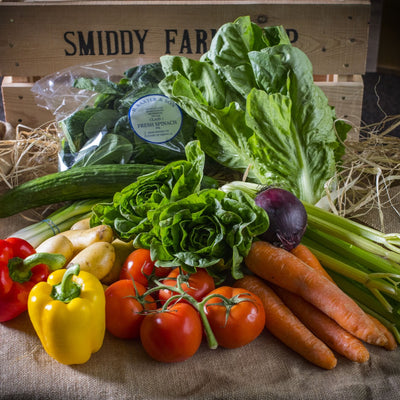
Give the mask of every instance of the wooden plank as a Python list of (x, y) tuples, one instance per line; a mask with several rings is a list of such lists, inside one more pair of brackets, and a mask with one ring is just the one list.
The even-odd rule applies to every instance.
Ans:
[[(321, 88), (328, 98), (330, 105), (334, 106), (338, 118), (347, 120), (356, 127), (360, 127), (361, 122), (364, 87), (362, 77), (361, 75), (356, 75), (352, 76), (337, 76), (334, 82), (315, 82)], [(357, 135), (357, 132), (351, 132), (350, 135)], [(353, 137), (351, 139), (357, 139), (359, 138)]]
[(15, 127), (19, 124), (22, 124), (32, 128), (35, 128), (46, 122), (54, 120), (54, 117), (51, 112), (37, 105), (33, 93), (31, 89), (33, 85), (32, 79), (20, 77), (15, 78), (8, 76), (4, 76), (2, 84), (2, 89), (3, 105), (5, 120), (10, 123)]
[[(3, 84), (3, 98), (6, 120), (15, 126), (20, 123), (34, 128), (54, 119), (54, 116), (47, 110), (37, 105), (31, 89), (33, 85), (33, 79), (17, 77), (4, 77)], [(329, 76), (315, 76), (315, 83), (322, 89), (327, 96), (330, 104), (335, 107), (337, 117), (348, 120), (356, 126), (359, 126), (361, 121), (363, 94), (363, 81), (361, 75), (349, 76), (327, 75)]]
[(0, 2), (0, 75), (22, 76), (47, 75), (76, 64), (84, 64), (106, 59), (119, 59), (132, 65), (142, 62), (157, 61), (162, 54), (176, 54), (197, 58), (207, 50), (213, 34), (222, 24), (235, 20), (238, 16), (248, 15), (261, 26), (283, 25), (287, 30), (293, 44), (305, 51), (312, 63), (316, 74), (361, 74), (365, 72), (367, 55), (370, 0), (347, 1), (267, 1), (199, 1), (144, 1), (28, 2)]

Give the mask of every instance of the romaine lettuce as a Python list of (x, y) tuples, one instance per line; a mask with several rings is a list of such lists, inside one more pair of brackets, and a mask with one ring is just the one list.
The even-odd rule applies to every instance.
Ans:
[(344, 149), (343, 142), (350, 127), (342, 122), (337, 122), (335, 112), (324, 93), (314, 83), (312, 66), (306, 55), (299, 49), (292, 46), (282, 27), (261, 28), (251, 22), (249, 17), (241, 17), (234, 22), (223, 25), (214, 37), (209, 51), (198, 61), (178, 56), (163, 56), (160, 61), (166, 76), (160, 83), (161, 90), (180, 105), (183, 110), (198, 121), (196, 134), (205, 153), (219, 163), (229, 168), (243, 172), (247, 171), (249, 181), (265, 185), (277, 185), (290, 191), (302, 200), (315, 204), (322, 196), (325, 182), (333, 176)]

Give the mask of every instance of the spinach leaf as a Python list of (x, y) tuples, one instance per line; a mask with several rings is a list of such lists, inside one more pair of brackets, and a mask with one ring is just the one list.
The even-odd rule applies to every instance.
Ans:
[(133, 147), (131, 143), (127, 139), (122, 136), (111, 134), (107, 134), (101, 138), (100, 144), (95, 143), (92, 147), (89, 142), (86, 152), (83, 148), (76, 159), (75, 158), (74, 166), (83, 166), (101, 164), (111, 164), (128, 163), (132, 155)]
[(120, 91), (115, 83), (106, 79), (100, 78), (92, 78), (78, 77), (75, 81), (73, 86), (80, 89), (89, 90), (104, 94), (120, 94)]
[(85, 142), (86, 138), (84, 132), (84, 128), (86, 121), (99, 111), (97, 108), (88, 107), (74, 113), (68, 118), (60, 122), (60, 125), (62, 129), (69, 146), (70, 151), (74, 153), (80, 150)]
[(119, 113), (117, 111), (110, 109), (103, 109), (105, 110), (100, 110), (92, 116), (87, 120), (84, 126), (84, 132), (86, 137), (90, 139), (98, 135), (104, 135), (112, 130), (115, 124), (120, 117)]

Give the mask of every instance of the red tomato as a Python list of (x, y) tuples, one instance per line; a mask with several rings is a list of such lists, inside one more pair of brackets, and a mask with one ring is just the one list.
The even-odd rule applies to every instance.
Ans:
[(140, 326), (145, 316), (142, 310), (156, 310), (156, 304), (152, 296), (148, 295), (145, 298), (146, 302), (144, 308), (138, 300), (132, 297), (137, 295), (142, 296), (145, 292), (147, 288), (135, 281), (135, 287), (131, 279), (117, 280), (107, 288), (105, 292), (106, 304), (106, 327), (109, 332), (118, 338), (127, 339), (134, 339), (139, 337), (140, 330)]
[(148, 278), (154, 274), (157, 277), (166, 277), (171, 270), (171, 268), (157, 267), (156, 268), (150, 256), (150, 251), (147, 249), (136, 249), (128, 256), (124, 263), (120, 273), (119, 279), (133, 279), (141, 284), (146, 287), (148, 286)]
[[(184, 271), (182, 271), (184, 282), (181, 286), (183, 290), (194, 298), (195, 300), (200, 301), (210, 292), (215, 289), (215, 284), (214, 280), (208, 273), (205, 269), (198, 269), (195, 273), (191, 274)], [(180, 272), (180, 268), (176, 268), (171, 271), (167, 277), (162, 283), (165, 285), (176, 287), (177, 285), (177, 278)], [(178, 293), (167, 289), (161, 289), (159, 292), (159, 298), (163, 303), (173, 295)]]
[(177, 362), (186, 360), (195, 354), (199, 348), (202, 340), (202, 326), (199, 314), (192, 306), (186, 303), (176, 303), (163, 312), (149, 314), (145, 316), (140, 329), (140, 336), (143, 347), (149, 356), (158, 361), (165, 362)]
[[(235, 348), (240, 347), (249, 343), (259, 336), (263, 329), (265, 324), (265, 313), (263, 305), (259, 297), (245, 289), (222, 286), (213, 291), (208, 295), (219, 294), (229, 299), (241, 294), (239, 299), (249, 299), (235, 303), (234, 299), (231, 306), (227, 307), (220, 303), (223, 301), (218, 297), (211, 297), (204, 306), (204, 310), (213, 332), (219, 345), (226, 348)], [(227, 310), (229, 313), (227, 317)]]

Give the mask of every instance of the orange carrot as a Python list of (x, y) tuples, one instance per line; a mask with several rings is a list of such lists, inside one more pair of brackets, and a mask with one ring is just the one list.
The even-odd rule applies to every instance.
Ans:
[[(318, 259), (307, 246), (300, 244), (290, 252), (295, 255), (308, 265), (314, 269), (321, 272), (325, 276), (330, 280), (334, 283), (334, 281), (321, 264)], [(397, 344), (396, 340), (391, 332), (378, 320), (367, 313), (367, 314), (374, 322), (381, 331), (386, 337), (388, 343), (384, 347), (388, 350), (393, 350), (397, 348)]]
[(306, 246), (301, 243), (291, 250), (292, 255), (293, 254), (312, 268), (318, 271), (319, 271), (326, 277), (333, 282), (332, 278), (327, 272), (318, 259), (310, 249)]
[(360, 339), (368, 343), (383, 346), (387, 344), (387, 338), (363, 310), (334, 283), (306, 264), (290, 252), (263, 241), (255, 241), (245, 259), (246, 266), (255, 274), (262, 278), (299, 295), (333, 319), (346, 330)]
[(265, 326), (273, 335), (293, 350), (309, 361), (318, 366), (325, 369), (331, 369), (336, 366), (337, 360), (332, 351), (319, 339), (306, 328), (303, 324), (288, 308), (274, 291), (261, 279), (255, 276), (247, 276), (235, 282), (234, 286), (243, 288), (259, 296), (263, 304), (265, 310), (266, 318)]
[(286, 305), (299, 319), (303, 324), (329, 347), (340, 354), (352, 361), (360, 363), (366, 362), (369, 358), (369, 352), (360, 340), (352, 335), (341, 327), (333, 320), (314, 306), (299, 296), (290, 292), (285, 289), (275, 286), (271, 286)]
[(389, 331), (387, 327), (382, 324), (379, 320), (372, 316), (368, 314), (369, 316), (381, 330), (383, 332), (387, 339), (387, 344), (383, 346), (385, 349), (390, 350), (395, 350), (397, 347), (397, 342), (395, 338), (391, 332)]

